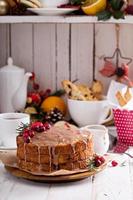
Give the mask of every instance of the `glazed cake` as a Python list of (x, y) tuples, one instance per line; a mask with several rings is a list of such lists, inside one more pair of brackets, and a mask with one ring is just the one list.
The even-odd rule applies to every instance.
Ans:
[(92, 159), (94, 154), (93, 147), (93, 139), (91, 134), (87, 131), (82, 131), (82, 133), (79, 129), (75, 129), (71, 127), (67, 122), (66, 125), (62, 126), (54, 126), (52, 127), (48, 130), (41, 132), (35, 132), (35, 134), (27, 144), (24, 140), (24, 139), (23, 135), (21, 135), (17, 136), (17, 152), (18, 164), (19, 168), (25, 170), (33, 172), (51, 172), (62, 169), (69, 170), (81, 169), (85, 169), (87, 167), (88, 163), (88, 159)]

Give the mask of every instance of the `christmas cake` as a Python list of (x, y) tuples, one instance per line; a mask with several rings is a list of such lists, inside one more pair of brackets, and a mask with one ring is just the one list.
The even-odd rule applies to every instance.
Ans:
[(62, 169), (68, 170), (83, 169), (87, 167), (89, 160), (93, 159), (94, 152), (93, 149), (93, 139), (91, 134), (87, 131), (81, 131), (73, 126), (65, 122), (62, 126), (54, 126), (50, 127), (49, 124), (45, 124), (45, 125), (40, 122), (36, 122), (25, 129), (17, 136), (17, 152), (18, 164), (19, 168), (25, 170), (33, 172), (41, 172), (39, 171), (47, 172), (51, 172)]

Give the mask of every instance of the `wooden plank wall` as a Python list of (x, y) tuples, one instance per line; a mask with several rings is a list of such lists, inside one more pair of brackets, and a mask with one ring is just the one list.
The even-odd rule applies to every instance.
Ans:
[[(111, 24), (96, 24), (98, 25), (90, 24), (14, 24), (10, 25), (6, 24), (1, 24), (0, 27), (0, 67), (6, 64), (7, 57), (10, 55), (13, 56), (14, 64), (23, 67), (27, 71), (33, 71), (36, 73), (37, 79), (40, 84), (42, 89), (51, 88), (54, 90), (61, 87), (61, 80), (66, 79), (74, 80), (77, 79), (82, 83), (91, 84), (93, 78), (99, 79), (103, 81), (105, 88), (106, 93), (108, 86), (111, 79), (102, 77), (99, 72), (104, 63), (103, 58), (105, 56), (111, 56), (115, 50), (116, 44), (115, 25)], [(123, 56), (133, 57), (133, 25), (120, 25), (120, 46)], [(133, 79), (133, 62), (130, 66), (130, 74)]]

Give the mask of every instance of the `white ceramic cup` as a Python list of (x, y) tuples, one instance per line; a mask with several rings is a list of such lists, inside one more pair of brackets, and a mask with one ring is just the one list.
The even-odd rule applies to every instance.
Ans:
[(82, 127), (81, 130), (87, 130), (92, 133), (93, 137), (94, 145), (94, 150), (96, 154), (102, 155), (106, 154), (109, 148), (109, 139), (108, 130), (105, 126), (101, 125), (87, 125), (89, 126)]
[[(105, 99), (98, 101), (84, 101), (68, 99), (67, 103), (68, 105), (68, 109), (71, 117), (76, 123), (79, 127), (80, 127), (93, 124), (103, 124), (113, 119), (113, 116), (112, 109), (110, 109), (110, 107), (109, 103), (107, 99)], [(110, 112), (111, 110), (111, 113), (108, 117), (108, 115)]]
[(40, 0), (41, 3), (43, 7), (56, 7), (62, 5), (60, 4), (65, 4), (69, 3), (69, 0)]
[(22, 113), (3, 113), (1, 114), (0, 115), (0, 145), (4, 147), (11, 148), (15, 148), (16, 146), (16, 137), (18, 134), (16, 129), (23, 123), (24, 124), (29, 124), (30, 122), (30, 116), (28, 114)]

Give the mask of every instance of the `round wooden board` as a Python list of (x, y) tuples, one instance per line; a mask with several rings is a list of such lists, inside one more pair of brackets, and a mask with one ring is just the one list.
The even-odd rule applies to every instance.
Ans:
[(34, 175), (27, 172), (26, 172), (14, 167), (10, 167), (5, 165), (6, 170), (11, 174), (19, 178), (22, 178), (33, 181), (49, 183), (58, 183), (67, 182), (78, 181), (89, 177), (98, 173), (104, 169), (105, 169), (106, 165), (105, 164), (101, 166), (96, 170), (83, 172), (82, 172), (74, 174), (68, 175), (51, 176), (38, 175)]

